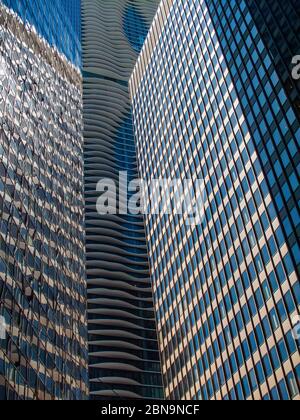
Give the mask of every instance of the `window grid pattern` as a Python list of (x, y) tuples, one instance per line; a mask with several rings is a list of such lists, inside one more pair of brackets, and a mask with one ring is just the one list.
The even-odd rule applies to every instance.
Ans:
[(0, 340), (0, 400), (49, 399), (65, 400), (86, 399), (88, 395), (87, 358), (86, 285), (84, 273), (84, 215), (83, 178), (82, 100), (80, 86), (80, 77), (69, 62), (53, 54), (53, 49), (31, 29), (25, 31), (19, 20), (0, 4), (1, 66), (0, 87), (0, 304), (1, 327), (5, 327), (5, 338)]
[[(257, 147), (258, 139), (262, 140), (264, 120), (254, 136), (249, 127), (249, 118), (244, 110), (238, 82), (232, 75), (216, 30), (219, 20), (225, 21), (223, 14), (214, 18), (215, 9), (227, 6), (226, 17), (241, 14), (245, 22), (239, 22), (241, 31), (247, 32), (247, 22), (251, 25), (253, 34), (241, 38), (240, 50), (245, 56), (250, 44), (257, 56), (259, 76), (266, 71), (270, 56), (259, 36), (244, 1), (187, 1), (173, 1), (163, 25), (157, 18), (156, 25), (146, 44), (131, 80), (131, 86), (140, 171), (144, 178), (203, 178), (206, 186), (205, 218), (201, 227), (192, 228), (186, 225), (185, 220), (172, 215), (147, 216), (147, 235), (150, 246), (151, 271), (154, 283), (166, 393), (169, 398), (222, 399), (287, 399), (299, 397), (299, 346), (292, 334), (292, 318), (299, 314), (300, 292), (297, 265), (299, 261), (299, 246), (297, 242), (291, 249), (272, 189), (267, 181)], [(273, 115), (276, 137), (285, 143), (287, 135), (290, 141), (286, 152), (291, 159), (294, 148), (299, 150), (299, 124), (274, 68), (270, 66), (269, 88), (278, 103), (285, 105), (277, 122)], [(298, 183), (292, 178), (287, 186), (294, 192), (293, 201), (294, 217), (288, 221), (297, 229), (299, 225), (299, 215), (296, 198)], [(164, 9), (167, 0), (160, 7)]]
[(247, 0), (246, 3), (249, 9), (264, 42), (271, 54), (279, 77), (285, 90), (287, 95), (294, 106), (295, 113), (300, 117), (300, 81), (294, 80), (292, 76), (292, 63), (291, 58), (299, 54), (300, 38), (300, 4), (298, 0), (289, 0), (285, 2), (278, 0), (264, 0), (260, 1), (256, 0)]
[(49, 1), (37, 0), (1, 0), (0, 2), (13, 10), (22, 20), (22, 21), (34, 26), (37, 32), (52, 46), (54, 46), (78, 67), (81, 67), (81, 54), (80, 31), (80, 0), (53, 0)]
[[(129, 182), (138, 178), (136, 151), (128, 86), (128, 80), (147, 33), (159, 0), (130, 0), (104, 1), (84, 0), (83, 5), (83, 41), (85, 46), (83, 53), (84, 79), (83, 83), (85, 142), (84, 158), (85, 162), (86, 232), (87, 281), (88, 303), (90, 400), (124, 399), (163, 399), (162, 379), (152, 292), (143, 215), (115, 214), (100, 215), (97, 211), (96, 204), (101, 194), (97, 189), (98, 180), (109, 178), (115, 180), (117, 191), (124, 195), (124, 186), (119, 184), (119, 173), (126, 171)], [(117, 197), (117, 208), (122, 207)]]
[(63, 5), (66, 13), (70, 20), (73, 30), (81, 42), (81, 0), (60, 0)]
[(148, 32), (148, 25), (146, 21), (138, 9), (134, 4), (128, 4), (125, 9), (124, 14), (123, 22), (124, 32), (130, 44), (135, 51), (135, 52), (140, 53)]

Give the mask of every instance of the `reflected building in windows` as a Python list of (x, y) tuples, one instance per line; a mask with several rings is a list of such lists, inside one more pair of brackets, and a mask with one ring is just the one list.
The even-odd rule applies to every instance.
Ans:
[(2, 0), (0, 4), (0, 251), (0, 400), (38, 399), (43, 400), (87, 399), (88, 393), (86, 295), (84, 244), (83, 149), (81, 74), (77, 67), (80, 63), (80, 43), (67, 14), (58, 1)]
[(82, 0), (59, 0), (62, 4), (64, 8), (65, 13), (69, 19), (74, 32), (75, 32), (76, 36), (80, 41), (80, 46), (81, 44), (81, 6)]
[[(166, 395), (170, 399), (257, 399), (300, 399), (299, 314), (300, 295), (299, 276), (300, 251), (299, 246), (299, 201), (300, 197), (299, 170), (300, 119), (297, 111), (298, 87), (293, 81), (288, 82), (293, 53), (300, 53), (299, 32), (299, 6), (297, 0), (284, 2), (233, 0), (163, 0), (130, 80), (139, 169), (143, 178), (150, 182), (151, 178), (202, 179), (205, 185), (204, 216), (201, 225), (190, 225), (184, 216), (166, 215), (146, 215), (146, 229), (157, 316), (163, 375)], [(288, 30), (290, 37), (280, 36)]]
[(92, 399), (147, 398), (162, 398), (162, 384), (153, 301), (143, 216), (109, 215), (102, 216), (97, 213), (96, 203), (100, 194), (96, 189), (97, 184), (101, 179), (108, 178), (116, 181), (118, 192), (123, 192), (118, 183), (120, 171), (127, 171), (128, 181), (138, 178), (135, 144), (132, 123), (132, 115), (128, 87), (128, 81), (158, 5), (158, 0), (145, 1), (141, 0), (82, 0), (83, 85), (84, 117), (84, 139), (86, 222), (86, 242), (88, 301), (89, 357), (90, 393)]

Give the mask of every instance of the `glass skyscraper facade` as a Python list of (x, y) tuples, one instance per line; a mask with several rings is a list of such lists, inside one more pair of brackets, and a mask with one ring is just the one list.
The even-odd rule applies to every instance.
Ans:
[(293, 64), (291, 58), (299, 55), (300, 45), (300, 4), (298, 0), (291, 0), (284, 2), (277, 0), (273, 1), (267, 0), (258, 1), (254, 0), (248, 0), (247, 5), (262, 39), (273, 58), (273, 63), (286, 94), (294, 108), (294, 111), (300, 119), (300, 81), (292, 78), (292, 70)]
[(298, 85), (291, 77), (292, 54), (300, 52), (299, 35), (299, 2), (291, 0), (283, 2), (235, 0), (163, 0), (160, 6), (130, 81), (140, 175), (149, 182), (154, 178), (205, 180), (204, 218), (201, 225), (193, 226), (185, 218), (172, 214), (146, 215), (146, 229), (155, 299), (165, 391), (168, 399), (256, 399), (287, 400), (300, 398), (299, 314), (300, 296), (299, 273), (299, 198), (299, 156), (300, 130)]
[(57, 1), (0, 1), (0, 400), (20, 400), (87, 399), (88, 393), (86, 295), (84, 240), (83, 153), (81, 73), (73, 66), (79, 63), (78, 37), (74, 35), (69, 18), (64, 19), (64, 12)]
[(120, 171), (127, 171), (128, 181), (138, 177), (131, 107), (128, 88), (128, 81), (156, 10), (159, 1), (101, 0), (82, 0), (83, 87), (85, 154), (86, 246), (88, 294), (89, 359), (90, 393), (91, 399), (150, 398), (162, 398), (162, 384), (153, 301), (143, 217), (115, 214), (100, 215), (97, 211), (96, 204), (100, 194), (97, 190), (98, 181), (107, 177), (114, 181), (120, 194), (124, 192), (118, 181)]
[(14, 11), (21, 18), (23, 22), (33, 26), (40, 35), (52, 46), (54, 46), (70, 60), (74, 64), (79, 68), (81, 64), (80, 21), (80, 8), (81, 0), (53, 0), (49, 1), (41, 0), (1, 0), (2, 3)]
[[(76, 35), (80, 40), (81, 41), (81, 0), (60, 0), (60, 1), (63, 5), (65, 11), (71, 22), (71, 24)], [(79, 45), (81, 46), (81, 42), (80, 43)]]

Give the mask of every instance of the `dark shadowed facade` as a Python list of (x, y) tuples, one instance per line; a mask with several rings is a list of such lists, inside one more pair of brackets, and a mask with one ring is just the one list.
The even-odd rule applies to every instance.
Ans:
[(130, 82), (140, 172), (144, 179), (158, 178), (203, 179), (205, 184), (205, 215), (201, 225), (190, 225), (185, 218), (172, 215), (146, 216), (146, 227), (154, 289), (166, 397), (172, 399), (245, 399), (298, 400), (300, 396), (299, 317), (300, 294), (299, 279), (300, 250), (299, 245), (300, 212), (299, 160), (300, 130), (298, 85), (291, 77), (293, 54), (299, 54), (299, 1), (196, 0), (163, 0)]

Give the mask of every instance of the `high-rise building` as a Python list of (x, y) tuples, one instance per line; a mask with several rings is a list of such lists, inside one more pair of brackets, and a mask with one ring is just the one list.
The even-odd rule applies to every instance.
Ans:
[(76, 35), (76, 37), (78, 37), (80, 41), (80, 46), (81, 44), (81, 0), (61, 0), (59, 1), (63, 4), (64, 10), (71, 22), (71, 24)]
[(163, 0), (160, 6), (130, 81), (139, 166), (142, 177), (149, 183), (154, 178), (203, 180), (205, 186), (203, 219), (201, 224), (191, 224), (185, 215), (163, 214), (146, 216), (146, 228), (156, 309), (166, 397), (172, 399), (300, 399), (299, 314), (300, 296), (299, 273), (300, 254), (299, 243), (299, 201), (300, 197), (299, 170), (300, 119), (297, 113), (297, 87), (288, 74), (295, 52), (300, 54), (299, 31), (299, 1), (196, 0)]
[(298, 0), (291, 0), (284, 2), (277, 0), (264, 0), (260, 1), (254, 0), (248, 0), (246, 3), (262, 39), (273, 58), (273, 63), (276, 69), (278, 76), (283, 87), (294, 108), (295, 113), (300, 117), (300, 79), (295, 80), (292, 75), (293, 67), (293, 57), (299, 56), (300, 52), (300, 4)]
[(78, 67), (80, 67), (81, 61), (80, 22), (80, 6), (81, 0), (51, 0), (51, 5), (48, 1), (38, 0), (34, 1), (28, 0), (1, 0), (2, 3), (18, 14), (23, 22), (33, 26), (39, 35), (45, 39), (51, 46), (56, 47), (59, 51), (65, 55), (67, 59)]
[(76, 66), (80, 63), (80, 43), (68, 17), (58, 1), (5, 0), (0, 2), (0, 274), (0, 399), (86, 399), (88, 395), (86, 293), (84, 246), (83, 156), (81, 75)]
[(128, 87), (128, 81), (158, 5), (158, 0), (143, 1), (119, 0), (83, 0), (82, 7), (83, 84), (85, 154), (86, 245), (88, 296), (89, 359), (90, 393), (91, 399), (146, 398), (161, 398), (163, 394), (156, 328), (143, 217), (115, 214), (101, 215), (97, 212), (96, 203), (101, 192), (97, 192), (97, 182), (105, 177), (116, 181), (118, 191), (123, 192), (118, 182), (120, 172), (127, 172), (128, 181), (137, 178), (137, 164), (132, 122), (132, 115)]

